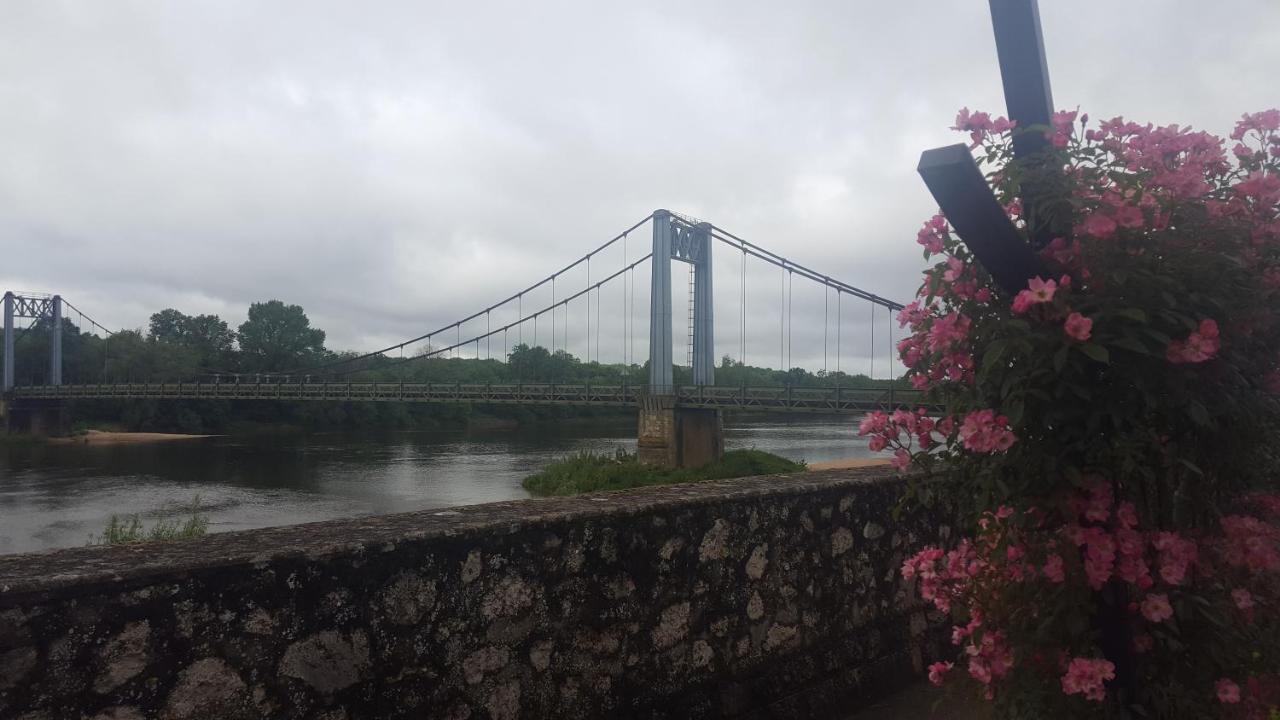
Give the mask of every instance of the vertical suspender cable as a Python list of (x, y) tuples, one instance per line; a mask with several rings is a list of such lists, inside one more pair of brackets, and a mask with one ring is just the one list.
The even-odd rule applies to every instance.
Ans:
[(787, 370), (791, 370), (792, 364), (791, 340), (792, 334), (792, 310), (793, 306), (792, 293), (794, 282), (794, 277), (792, 271), (788, 270), (787, 322)]
[(745, 244), (742, 248), (741, 281), (740, 286), (741, 291), (740, 314), (740, 361), (745, 368), (746, 338), (746, 300), (747, 296), (746, 287), (746, 276), (747, 256)]
[(782, 282), (781, 291), (780, 318), (780, 359), (779, 370), (785, 370), (785, 363), (786, 354), (785, 342), (786, 330), (785, 326), (786, 318), (786, 283), (787, 275), (784, 261), (783, 273), (781, 277)]
[(490, 342), (491, 324), (490, 311), (486, 309), (486, 360), (491, 359), (491, 346)]
[[(585, 359), (588, 364), (591, 362), (591, 273), (590, 269), (591, 257), (589, 254), (586, 259), (587, 288), (586, 301), (586, 354)], [(568, 324), (567, 311), (566, 306), (566, 325)]]
[(597, 287), (596, 292), (596, 321), (595, 325), (596, 333), (595, 341), (596, 345), (595, 352), (595, 361), (598, 365), (600, 361), (600, 337), (601, 315), (602, 287)]
[(555, 288), (556, 284), (556, 276), (552, 275), (552, 299), (551, 312), (552, 316), (551, 343), (551, 353), (554, 357), (555, 351), (555, 346), (557, 338), (556, 329), (556, 306), (555, 302), (556, 292)]
[(630, 364), (634, 364), (636, 359), (635, 356), (635, 319), (634, 315), (635, 311), (635, 299), (634, 297), (636, 284), (634, 274), (634, 266), (631, 270), (631, 286), (630, 309), (631, 318), (630, 327)]
[(828, 368), (828, 337), (829, 319), (828, 315), (829, 287), (824, 284), (824, 357), (823, 370), (826, 375)]
[(518, 316), (517, 320), (519, 324), (518, 329), (518, 344), (523, 344), (523, 322), (522, 301), (523, 293), (520, 293), (517, 298), (518, 306)]
[(837, 287), (837, 375), (842, 374), (841, 365), (842, 322), (842, 291)]
[[(623, 312), (623, 333), (622, 337), (623, 351), (623, 362), (624, 368), (629, 365), (629, 357), (630, 357), (628, 344), (629, 320), (627, 311), (628, 277), (630, 273), (623, 274), (622, 293), (623, 296), (621, 308)], [(627, 266), (628, 251), (627, 250), (627, 241), (628, 235), (624, 232), (623, 239), (623, 267)]]
[(891, 381), (894, 379), (893, 358), (895, 350), (893, 338), (894, 338), (893, 325), (893, 316), (891, 308), (886, 307), (886, 311), (888, 318), (888, 335), (887, 360), (888, 376)]
[(876, 306), (872, 303), (871, 308), (871, 328), (870, 335), (871, 339), (870, 362), (870, 379), (874, 380), (875, 346), (875, 320), (876, 314), (875, 310)]

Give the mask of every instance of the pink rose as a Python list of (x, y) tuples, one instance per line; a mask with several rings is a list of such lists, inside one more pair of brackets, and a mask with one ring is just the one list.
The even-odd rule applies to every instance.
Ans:
[(1227, 678), (1221, 678), (1215, 684), (1216, 695), (1222, 704), (1235, 704), (1240, 702), (1241, 698), (1239, 685)]
[(1157, 623), (1165, 621), (1173, 616), (1173, 611), (1166, 594), (1153, 594), (1146, 597), (1141, 604), (1141, 611), (1144, 617), (1149, 621), (1153, 623)]
[(928, 671), (928, 676), (931, 683), (935, 685), (942, 685), (946, 674), (954, 667), (954, 663), (950, 662), (936, 662), (929, 666)]
[(1075, 340), (1083, 342), (1090, 338), (1093, 321), (1077, 312), (1074, 312), (1069, 315), (1064, 324), (1064, 330), (1067, 335)]

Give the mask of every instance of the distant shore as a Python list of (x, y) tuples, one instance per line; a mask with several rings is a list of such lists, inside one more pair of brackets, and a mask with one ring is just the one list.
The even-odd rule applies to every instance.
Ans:
[(168, 433), (124, 432), (90, 430), (83, 434), (69, 437), (51, 438), (47, 441), (52, 444), (122, 445), (199, 439), (217, 436), (211, 435)]
[(806, 466), (809, 471), (830, 470), (848, 469), (888, 465), (890, 461), (888, 458), (848, 458), (836, 460), (814, 463), (810, 463)]

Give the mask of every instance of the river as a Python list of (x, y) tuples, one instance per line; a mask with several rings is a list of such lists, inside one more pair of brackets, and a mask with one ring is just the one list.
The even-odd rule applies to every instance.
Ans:
[[(552, 460), (577, 451), (635, 451), (635, 426), (624, 422), (612, 425), (584, 424), (544, 425), (513, 430), (404, 432), (375, 435), (327, 434), (257, 437), (223, 437), (128, 445), (0, 445), (0, 553), (16, 553), (82, 545), (101, 532), (112, 514), (140, 513), (145, 521), (198, 498), (214, 532), (525, 498), (520, 481)], [(727, 448), (753, 448), (808, 462), (870, 456), (852, 418), (832, 421), (750, 422), (726, 426)]]

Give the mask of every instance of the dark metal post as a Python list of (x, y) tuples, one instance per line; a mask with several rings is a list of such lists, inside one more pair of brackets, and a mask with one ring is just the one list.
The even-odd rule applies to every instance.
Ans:
[(1008, 117), (1017, 124), (1013, 139), (1015, 159), (1035, 171), (1029, 174), (1022, 188), (1022, 210), (1034, 247), (1045, 247), (1054, 237), (1067, 235), (1070, 231), (1065, 210), (1052, 196), (1054, 180), (1060, 169), (1035, 162), (1039, 153), (1047, 147), (1049, 141), (1041, 130), (1029, 130), (1034, 126), (1050, 129), (1054, 107), (1037, 0), (989, 0), (998, 58)]
[(995, 198), (965, 144), (958, 144), (925, 151), (922, 155), (917, 169), (949, 221), (972, 252), (1006, 293), (1014, 294), (1026, 287), (1027, 279), (1046, 273), (1040, 260), (1023, 239)]
[(63, 365), (62, 358), (62, 298), (58, 295), (53, 295), (50, 304), (51, 325), (50, 350), (50, 372), (49, 385), (59, 387), (62, 383), (62, 369)]
[[(989, 0), (999, 65), (1008, 115), (1021, 129), (1035, 125), (1050, 126), (1053, 109), (1053, 103), (1037, 0)], [(1015, 153), (1021, 157), (1042, 150), (1047, 142), (1043, 133), (1016, 133), (1014, 140)]]
[(14, 345), (14, 293), (6, 292), (3, 299), (4, 328), (3, 333), (3, 358), (4, 362), (3, 377), (3, 391), (7, 392), (13, 389), (14, 383), (14, 364), (15, 360)]

